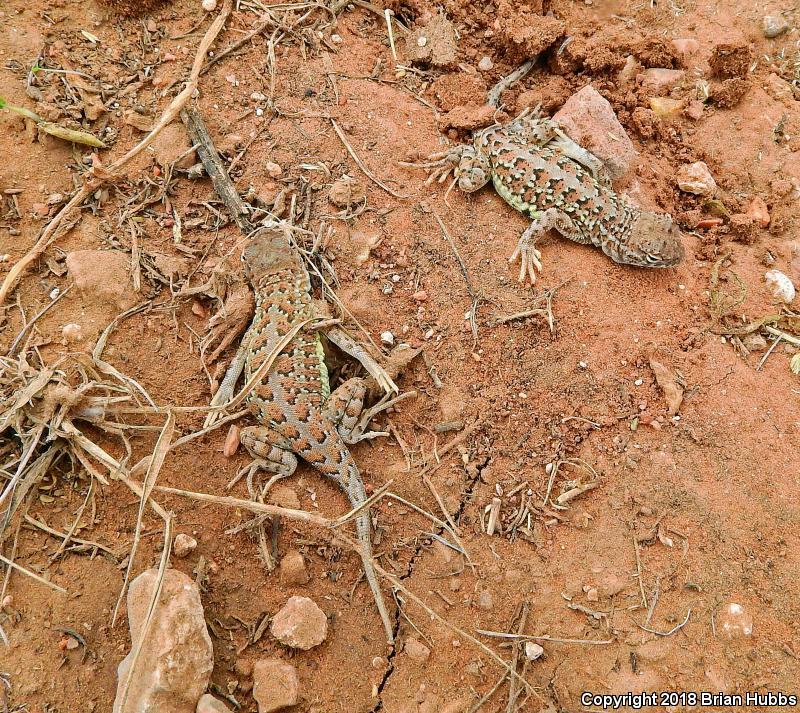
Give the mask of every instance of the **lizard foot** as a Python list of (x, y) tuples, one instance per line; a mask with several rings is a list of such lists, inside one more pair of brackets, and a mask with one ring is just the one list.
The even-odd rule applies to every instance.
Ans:
[(536, 283), (537, 273), (542, 271), (541, 253), (532, 242), (527, 230), (520, 239), (514, 252), (509, 259), (510, 263), (520, 258), (520, 269), (518, 282), (523, 283), (528, 276), (532, 285)]
[(451, 172), (455, 172), (459, 165), (465, 148), (464, 146), (459, 146), (429, 155), (426, 160), (417, 162), (399, 162), (400, 166), (415, 168), (422, 168), (429, 171), (429, 175), (425, 182), (426, 186), (430, 185), (435, 181), (442, 183), (447, 179)]

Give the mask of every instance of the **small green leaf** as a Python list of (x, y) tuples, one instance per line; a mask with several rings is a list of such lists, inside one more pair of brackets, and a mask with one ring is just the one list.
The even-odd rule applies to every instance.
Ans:
[(6, 100), (2, 97), (0, 97), (0, 109), (2, 109), (6, 107)]

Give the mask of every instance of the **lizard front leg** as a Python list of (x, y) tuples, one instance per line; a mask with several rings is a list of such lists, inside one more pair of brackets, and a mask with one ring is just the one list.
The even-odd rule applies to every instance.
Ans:
[(577, 242), (587, 242), (567, 214), (556, 208), (550, 208), (537, 214), (531, 224), (523, 233), (509, 261), (520, 259), (520, 271), (518, 281), (523, 283), (527, 275), (533, 285), (536, 280), (536, 273), (542, 271), (541, 253), (535, 246), (536, 242), (550, 229), (555, 229), (563, 235)]

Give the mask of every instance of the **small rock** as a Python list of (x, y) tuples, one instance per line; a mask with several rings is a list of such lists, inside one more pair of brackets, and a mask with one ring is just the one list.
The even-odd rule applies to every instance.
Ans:
[(752, 635), (753, 627), (753, 617), (742, 605), (732, 602), (723, 606), (720, 612), (716, 617), (716, 628), (726, 639), (733, 639), (746, 638)]
[(388, 661), (386, 657), (380, 656), (374, 656), (371, 662), (372, 668), (375, 670), (385, 670), (386, 666), (388, 665)]
[(390, 331), (383, 331), (380, 336), (381, 342), (386, 345), (391, 346), (394, 344), (395, 340), (393, 333)]
[(759, 197), (755, 197), (751, 202), (746, 211), (745, 214), (754, 220), (760, 227), (765, 228), (769, 226), (770, 222), (770, 215), (768, 207), (764, 200)]
[(307, 569), (304, 557), (298, 550), (290, 550), (280, 559), (280, 579), (283, 584), (292, 585), (306, 585), (310, 579), (310, 575)]
[(672, 40), (672, 45), (684, 64), (685, 65), (688, 58), (695, 54), (700, 49), (700, 45), (699, 41), (693, 38), (681, 38)]
[(494, 66), (492, 61), (489, 56), (483, 56), (478, 64), (478, 69), (482, 71), (490, 71)]
[(407, 656), (413, 661), (423, 663), (428, 660), (431, 650), (417, 639), (412, 637), (406, 640), (404, 647), (404, 650)]
[(280, 507), (297, 510), (301, 509), (301, 504), (298, 496), (296, 492), (291, 486), (283, 485), (275, 485), (269, 492), (269, 502)]
[(612, 180), (620, 178), (628, 172), (637, 158), (637, 153), (628, 135), (618, 120), (610, 103), (589, 84), (570, 97), (559, 111), (553, 117), (574, 141), (588, 150), (602, 160)]
[(424, 302), (428, 300), (428, 293), (424, 290), (419, 290), (412, 294), (412, 299), (418, 302)]
[(654, 359), (650, 359), (650, 366), (654, 373), (657, 383), (664, 394), (668, 409), (668, 414), (673, 415), (677, 414), (682, 403), (683, 395), (683, 388), (677, 382), (671, 371), (665, 366)]
[(796, 289), (790, 278), (782, 272), (778, 270), (768, 270), (764, 276), (767, 286), (770, 290), (774, 298), (783, 302), (788, 305), (794, 300), (796, 293)]
[(272, 635), (282, 643), (293, 648), (307, 650), (322, 643), (327, 635), (327, 618), (325, 614), (314, 601), (307, 597), (297, 596), (292, 596), (282, 608), (278, 611), (273, 620), (270, 628)]
[(496, 109), (488, 105), (469, 104), (456, 107), (448, 112), (441, 118), (441, 122), (444, 129), (453, 129), (457, 131), (471, 131), (489, 126), (495, 121), (495, 115)]
[(700, 100), (691, 100), (683, 112), (685, 116), (693, 121), (698, 121), (703, 116), (705, 105)]
[(657, 94), (666, 93), (685, 77), (685, 72), (680, 70), (661, 68), (651, 68), (644, 71), (643, 75), (642, 84), (643, 88)]
[(750, 352), (763, 351), (767, 349), (767, 342), (766, 338), (759, 334), (755, 333), (751, 333), (742, 337), (742, 342), (745, 348)]
[(152, 129), (153, 123), (152, 117), (148, 117), (132, 110), (126, 110), (123, 114), (123, 121), (124, 123), (133, 127), (142, 132), (148, 132)]
[(223, 447), (223, 455), (227, 458), (233, 457), (237, 452), (241, 442), (241, 428), (236, 424), (231, 424), (228, 431)]
[(690, 164), (685, 164), (678, 169), (677, 180), (677, 184), (679, 188), (685, 192), (697, 195), (706, 196), (712, 195), (716, 191), (717, 185), (707, 166), (703, 161)]
[(477, 600), (477, 604), (479, 608), (485, 610), (489, 610), (493, 609), (493, 596), (489, 590), (482, 590), (479, 595)]
[(179, 533), (174, 537), (173, 548), (173, 553), (178, 558), (186, 558), (190, 553), (196, 549), (198, 543), (196, 539), (184, 533)]
[[(125, 711), (156, 711), (167, 710), (171, 713), (194, 713), (197, 702), (207, 687), (213, 666), (213, 652), (197, 584), (179, 570), (167, 569), (163, 580), (160, 597), (152, 619), (131, 681)], [(154, 568), (145, 571), (132, 582), (128, 591), (127, 606), (132, 645), (137, 646), (150, 605), (151, 598), (158, 574)], [(114, 713), (120, 713), (122, 703), (119, 697), (124, 688), (132, 658), (132, 652), (119, 664), (117, 696), (114, 705)]]
[(781, 15), (768, 15), (763, 17), (762, 22), (762, 29), (763, 33), (766, 38), (773, 38), (777, 37), (785, 32), (789, 29), (789, 24), (785, 18)]
[(230, 708), (221, 701), (215, 698), (210, 694), (203, 694), (197, 704), (196, 713), (232, 713)]
[(62, 336), (66, 342), (71, 343), (78, 342), (83, 338), (81, 325), (74, 323), (64, 324), (62, 328)]
[(653, 97), (649, 99), (650, 107), (654, 114), (661, 118), (676, 116), (684, 109), (684, 102), (681, 100), (673, 99), (668, 97)]
[(69, 253), (66, 258), (67, 269), (79, 292), (85, 297), (113, 305), (122, 310), (127, 310), (135, 304), (136, 300), (129, 276), (130, 264), (128, 256), (121, 252), (109, 250), (80, 250)]
[(202, 0), (201, 4), (204, 11), (208, 12), (212, 12), (216, 10), (217, 4), (217, 0)]
[(265, 164), (265, 169), (268, 175), (272, 178), (278, 178), (282, 173), (282, 169), (280, 165), (274, 162), (270, 161)]
[(598, 589), (594, 587), (590, 587), (587, 591), (586, 594), (587, 601), (592, 602), (599, 602), (599, 594)]
[(329, 201), (334, 205), (340, 208), (349, 208), (351, 205), (362, 202), (365, 196), (364, 185), (349, 176), (343, 176), (332, 184), (328, 194)]
[(531, 641), (527, 641), (524, 646), (525, 655), (528, 660), (532, 661), (536, 660), (540, 658), (544, 655), (544, 650), (542, 646), (536, 643)]
[(254, 665), (253, 676), (253, 698), (257, 701), (259, 713), (271, 713), (298, 704), (300, 683), (298, 673), (295, 667), (276, 658), (257, 660)]
[(184, 126), (179, 122), (173, 122), (165, 127), (156, 137), (151, 145), (152, 150), (159, 165), (164, 168), (174, 164), (176, 168), (188, 169), (198, 161), (196, 151), (190, 151), (193, 145), (190, 140)]

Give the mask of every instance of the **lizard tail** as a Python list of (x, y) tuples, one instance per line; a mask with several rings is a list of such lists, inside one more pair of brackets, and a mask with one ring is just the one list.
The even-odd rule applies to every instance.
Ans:
[[(369, 510), (367, 507), (356, 516), (356, 526), (358, 541), (362, 550), (361, 555), (366, 579), (374, 597), (386, 634), (388, 643), (393, 644), (394, 640), (393, 628), (373, 564), (370, 531), (370, 521)], [(348, 468), (349, 474), (345, 488), (351, 503), (355, 507), (363, 503), (367, 498), (362, 479), (355, 462), (351, 461)]]

